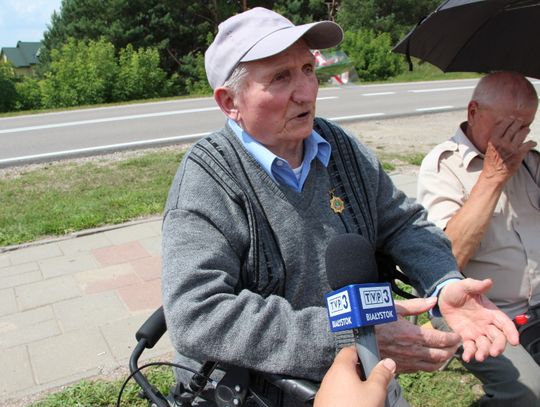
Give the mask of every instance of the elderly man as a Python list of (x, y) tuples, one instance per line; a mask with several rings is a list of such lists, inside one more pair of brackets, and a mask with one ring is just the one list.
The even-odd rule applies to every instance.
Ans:
[[(540, 154), (534, 150), (535, 142), (525, 140), (538, 107), (538, 97), (532, 84), (520, 74), (509, 72), (498, 72), (487, 75), (480, 80), (468, 105), (467, 122), (462, 123), (453, 137), (432, 150), (423, 160), (418, 181), (418, 199), (428, 210), (430, 219), (443, 229), (452, 242), (452, 248), (460, 268), (465, 276), (479, 279), (492, 278), (494, 283), (488, 297), (512, 319), (540, 302), (540, 186)], [(508, 347), (501, 356), (479, 363), (473, 361), (464, 365), (484, 383), (485, 394), (481, 406), (540, 406), (540, 368), (523, 347)], [(438, 320), (433, 323), (444, 329), (443, 321)]]
[[(465, 346), (464, 358), (482, 360), (489, 355), (499, 355), (507, 341), (518, 343), (518, 335), (511, 321), (482, 295), (490, 288), (490, 281), (462, 280), (444, 234), (425, 219), (424, 208), (409, 201), (393, 184), (374, 155), (335, 124), (314, 116), (318, 88), (314, 58), (310, 50), (335, 46), (342, 40), (342, 28), (329, 21), (296, 26), (279, 14), (262, 8), (255, 8), (225, 20), (205, 55), (206, 73), (216, 101), (228, 119), (225, 127), (195, 144), (185, 156), (172, 185), (165, 210), (163, 228), (163, 294), (165, 314), (172, 341), (179, 354), (199, 361), (212, 360), (262, 371), (320, 380), (335, 357), (336, 340), (329, 330), (323, 295), (330, 290), (325, 271), (325, 251), (331, 238), (344, 233), (360, 233), (378, 250), (391, 256), (415, 282), (420, 293), (431, 295), (438, 292), (439, 307), (457, 333), (424, 330), (402, 320), (378, 330), (382, 355), (396, 360), (399, 371), (421, 369), (434, 370), (453, 353), (461, 339)], [(398, 304), (402, 314), (423, 312), (435, 305), (434, 298)], [(389, 396), (393, 405), (405, 405), (394, 382)], [(277, 404), (298, 405), (277, 395)], [(268, 398), (273, 389), (266, 387)]]

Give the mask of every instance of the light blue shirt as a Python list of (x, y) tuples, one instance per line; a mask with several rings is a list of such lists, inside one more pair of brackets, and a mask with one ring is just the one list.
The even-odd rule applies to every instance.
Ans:
[(311, 134), (304, 142), (304, 158), (301, 167), (298, 179), (288, 162), (284, 159), (276, 155), (246, 132), (234, 121), (229, 118), (228, 123), (247, 151), (254, 157), (273, 180), (282, 185), (288, 186), (292, 188), (297, 192), (301, 191), (309, 173), (312, 161), (316, 158), (327, 168), (331, 153), (331, 145), (313, 130)]

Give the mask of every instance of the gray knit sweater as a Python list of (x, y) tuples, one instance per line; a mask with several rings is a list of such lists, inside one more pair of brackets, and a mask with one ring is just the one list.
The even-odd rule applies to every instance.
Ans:
[[(335, 234), (360, 233), (369, 240), (376, 249), (389, 254), (414, 282), (421, 293), (430, 293), (439, 282), (451, 277), (460, 277), (447, 240), (442, 232), (426, 221), (424, 209), (396, 189), (374, 155), (336, 125), (317, 118), (314, 129), (332, 145), (332, 155), (327, 169), (316, 158), (301, 193), (275, 183), (244, 148), (231, 129), (227, 127), (196, 143), (187, 153), (172, 184), (165, 211), (163, 227), (163, 299), (168, 328), (175, 348), (179, 352), (197, 360), (217, 360), (258, 370), (320, 380), (335, 356), (335, 340), (329, 330), (323, 295), (330, 290), (326, 276), (324, 254), (329, 241)], [(347, 209), (341, 214), (334, 213), (330, 207), (330, 191), (344, 200)]]

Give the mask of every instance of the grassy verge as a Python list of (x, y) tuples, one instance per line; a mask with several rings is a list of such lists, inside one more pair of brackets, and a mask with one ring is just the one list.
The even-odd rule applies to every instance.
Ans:
[[(453, 360), (449, 366), (442, 372), (427, 373), (403, 374), (398, 377), (406, 398), (413, 407), (438, 407), (442, 406), (463, 407), (476, 406), (479, 398), (482, 393), (479, 381), (470, 374), (466, 372), (457, 360)], [(103, 407), (115, 405), (124, 378), (112, 381), (102, 380), (84, 380), (59, 392), (51, 394), (32, 404), (28, 407), (62, 407), (66, 406), (91, 407)], [(150, 383), (157, 387), (163, 394), (167, 394), (174, 381), (171, 369), (164, 367), (148, 369), (145, 373), (149, 379)], [(130, 381), (123, 394), (121, 406), (148, 406), (137, 395), (140, 390), (134, 382)]]
[[(0, 179), (0, 247), (24, 243), (50, 236), (59, 236), (73, 232), (110, 224), (116, 224), (147, 216), (161, 214), (173, 176), (183, 155), (179, 148), (162, 149), (147, 153), (137, 153), (133, 156), (119, 160), (113, 160), (109, 158), (60, 162), (44, 165), (18, 173), (5, 172)], [(419, 165), (422, 155), (396, 155), (380, 153), (385, 171), (394, 171), (398, 165), (407, 164)]]
[(421, 61), (413, 57), (413, 70), (411, 71), (407, 70), (400, 74), (387, 79), (382, 83), (391, 83), (408, 82), (425, 81), (442, 80), (461, 79), (478, 78), (483, 75), (469, 72), (451, 72), (445, 73), (435, 66), (429, 63)]
[(4, 175), (0, 181), (0, 247), (31, 241), (46, 236), (55, 236), (108, 224), (115, 224), (150, 215), (161, 214), (172, 179), (183, 154), (180, 148), (155, 151), (117, 161), (104, 158), (90, 161), (61, 162), (43, 166), (14, 175)]
[[(84, 380), (59, 392), (51, 394), (32, 404), (28, 407), (64, 407), (68, 406), (87, 407), (102, 407), (115, 406), (121, 386), (125, 379), (119, 379), (114, 381), (98, 380)], [(167, 367), (148, 368), (144, 373), (151, 383), (164, 394), (168, 393), (169, 389), (174, 383), (174, 377), (171, 369)], [(121, 406), (140, 407), (147, 407), (149, 404), (138, 396), (140, 389), (132, 379), (126, 387), (122, 395), (122, 399)]]

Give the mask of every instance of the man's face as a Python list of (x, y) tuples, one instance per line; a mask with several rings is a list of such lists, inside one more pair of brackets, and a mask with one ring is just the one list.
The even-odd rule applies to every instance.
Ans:
[(485, 153), (487, 148), (488, 143), (497, 125), (505, 118), (512, 118), (515, 120), (520, 120), (522, 124), (521, 128), (529, 128), (533, 121), (537, 110), (537, 103), (532, 102), (527, 106), (523, 108), (516, 108), (516, 103), (512, 100), (503, 100), (497, 107), (483, 106), (475, 102), (469, 103), (469, 118), (468, 122), (469, 126), (468, 136), (480, 152)]
[(244, 86), (235, 100), (236, 107), (238, 111), (237, 121), (243, 129), (268, 148), (275, 152), (287, 147), (297, 145), (311, 134), (315, 112), (316, 99), (318, 88), (318, 81), (315, 74), (315, 60), (304, 41), (300, 40), (284, 51), (277, 55), (260, 60), (247, 63), (247, 74), (244, 81)]

